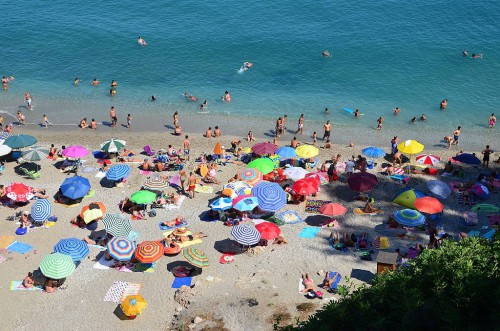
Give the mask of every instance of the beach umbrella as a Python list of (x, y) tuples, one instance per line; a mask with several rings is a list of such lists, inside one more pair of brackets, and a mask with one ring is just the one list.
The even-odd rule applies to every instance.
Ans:
[(425, 165), (431, 165), (433, 166), (439, 163), (440, 161), (440, 157), (432, 154), (424, 154), (417, 156), (416, 159), (415, 159), (418, 164)]
[(213, 153), (213, 154), (217, 155), (221, 155), (223, 154), (223, 150), (221, 146), (221, 143), (219, 142), (217, 142), (214, 148)]
[(397, 147), (400, 152), (406, 154), (411, 154), (409, 155), (417, 154), (423, 151), (424, 147), (424, 145), (415, 140), (408, 140), (401, 142)]
[(8, 138), (4, 141), (3, 145), (7, 145), (13, 149), (18, 149), (26, 147), (33, 145), (37, 142), (36, 138), (30, 135), (21, 134), (19, 135), (14, 135)]
[(285, 192), (279, 184), (265, 181), (262, 181), (252, 188), (251, 194), (255, 197), (257, 197), (259, 206), (262, 210), (271, 212), (275, 212), (280, 209), (286, 205), (287, 197)]
[(277, 149), (276, 145), (273, 144), (269, 142), (262, 142), (254, 145), (251, 149), (254, 154), (259, 155), (268, 155), (273, 154), (275, 153)]
[(73, 146), (69, 146), (63, 150), (61, 154), (66, 157), (73, 158), (81, 158), (87, 156), (90, 152), (89, 150), (82, 146), (78, 145), (71, 145)]
[(86, 224), (90, 223), (90, 222), (102, 217), (106, 212), (106, 208), (102, 202), (93, 202), (89, 204), (84, 206), (83, 205), (80, 215), (84, 220)]
[(481, 184), (476, 184), (472, 186), (472, 190), (474, 191), (475, 195), (481, 197), (479, 198), (485, 199), (489, 197), (490, 195), (490, 193), (487, 187)]
[(243, 196), (239, 196), (232, 201), (232, 207), (237, 210), (242, 212), (247, 211), (251, 211), (258, 206), (258, 199), (255, 197), (251, 195), (241, 195)]
[(386, 152), (380, 148), (378, 147), (371, 146), (363, 149), (362, 150), (362, 154), (370, 158), (378, 158), (382, 157), (386, 155)]
[(277, 238), (281, 233), (281, 231), (279, 227), (275, 224), (270, 222), (264, 221), (257, 224), (255, 225), (255, 229), (260, 233), (261, 237), (261, 239), (271, 240)]
[(289, 158), (293, 158), (297, 156), (296, 150), (295, 149), (291, 147), (285, 146), (286, 147), (281, 147), (276, 150), (275, 153), (276, 154), (285, 159)]
[(400, 224), (404, 226), (407, 226), (412, 227), (421, 225), (425, 223), (425, 216), (423, 215), (419, 212), (415, 210), (411, 209), (404, 209), (402, 210), (396, 211), (393, 215), (394, 219)]
[(65, 278), (69, 276), (74, 272), (75, 268), (75, 264), (71, 256), (56, 252), (45, 256), (42, 260), (40, 264), (40, 269), (44, 276), (49, 278), (56, 279), (61, 279)]
[(436, 198), (445, 199), (451, 194), (451, 190), (449, 186), (445, 183), (440, 180), (431, 180), (426, 183), (426, 184), (428, 188)]
[(64, 196), (74, 200), (81, 198), (87, 195), (91, 188), (90, 183), (88, 179), (80, 176), (73, 176), (75, 177), (66, 178), (60, 187), (61, 194)]
[(274, 164), (272, 160), (268, 158), (258, 158), (248, 163), (247, 168), (252, 168), (256, 169), (262, 173), (264, 175), (268, 174), (274, 170)]
[(34, 196), (34, 192), (32, 187), (28, 186), (23, 183), (15, 182), (5, 188), (6, 193), (7, 197), (17, 202), (26, 202), (33, 198)]
[(61, 239), (54, 247), (54, 252), (59, 253), (70, 256), (74, 263), (82, 260), (86, 258), (90, 253), (89, 248), (87, 243), (80, 239), (76, 238), (67, 238), (65, 239)]
[(168, 180), (160, 176), (152, 176), (146, 180), (142, 187), (145, 189), (155, 191), (161, 191), (168, 187), (170, 185), (169, 184)]
[(466, 153), (462, 153), (458, 155), (454, 157), (453, 156), (453, 160), (463, 163), (473, 165), (477, 165), (481, 164), (481, 161), (473, 154)]
[(10, 137), (13, 136), (11, 133), (5, 131), (1, 131), (0, 134), (0, 140), (5, 140)]
[(306, 174), (305, 178), (307, 178), (311, 177), (317, 179), (319, 183), (319, 185), (323, 185), (328, 183), (328, 176), (326, 172), (322, 172), (318, 171), (319, 172), (313, 172)]
[(256, 185), (259, 182), (263, 180), (263, 174), (259, 171), (256, 169), (252, 168), (248, 168), (241, 171), (240, 174), (241, 179), (247, 183), (252, 186)]
[(109, 255), (114, 259), (118, 261), (127, 261), (131, 260), (137, 247), (136, 243), (132, 241), (125, 237), (113, 237), (106, 245)]
[(296, 153), (299, 157), (306, 158), (311, 158), (317, 156), (319, 153), (319, 149), (311, 145), (302, 145), (296, 148)]
[(156, 200), (156, 194), (152, 192), (145, 190), (141, 190), (136, 192), (131, 195), (130, 200), (138, 204), (147, 204), (152, 202)]
[(232, 197), (233, 198), (237, 197), (236, 196), (248, 194), (251, 192), (252, 186), (247, 183), (243, 181), (235, 181), (224, 185), (224, 189), (228, 188), (232, 190), (234, 193)]
[(258, 230), (254, 227), (244, 224), (246, 225), (237, 225), (232, 227), (231, 232), (231, 236), (239, 243), (246, 246), (256, 245), (261, 239), (261, 235)]
[(273, 162), (274, 168), (275, 169), (281, 168), (280, 167), (281, 157), (278, 155), (270, 155), (262, 157), (265, 158), (269, 159)]
[(120, 307), (122, 311), (125, 315), (130, 317), (134, 317), (142, 313), (143, 310), (147, 307), (147, 303), (145, 299), (139, 294), (135, 294), (137, 295), (130, 295), (126, 297), (125, 297), (124, 301), (120, 304)]
[(176, 175), (171, 176), (169, 180), (169, 184), (172, 186), (176, 186), (180, 187), (181, 185), (181, 178), (179, 174), (174, 174)]
[(365, 192), (370, 191), (377, 185), (378, 181), (377, 177), (375, 175), (365, 172), (355, 173), (350, 175), (347, 179), (348, 186), (353, 190), (357, 192)]
[(302, 167), (289, 167), (284, 170), (283, 173), (291, 179), (295, 181), (305, 178), (306, 175), (310, 173)]
[(227, 210), (232, 208), (232, 199), (227, 197), (222, 197), (215, 200), (215, 201), (210, 204), (211, 209), (215, 211), (222, 211)]
[(393, 200), (393, 202), (408, 208), (415, 209), (414, 203), (417, 198), (421, 198), (426, 196), (423, 192), (416, 190), (412, 188), (408, 187), (404, 188), (398, 192)]
[(423, 197), (416, 199), (414, 202), (414, 207), (419, 211), (423, 213), (431, 214), (435, 214), (440, 213), (443, 211), (443, 204), (437, 199), (433, 197)]
[(199, 268), (205, 268), (210, 266), (208, 257), (203, 251), (196, 249), (190, 247), (183, 250), (183, 255), (186, 260), (191, 264)]
[(156, 261), (162, 257), (164, 253), (164, 246), (160, 242), (156, 241), (144, 241), (138, 245), (135, 251), (134, 256), (139, 262), (144, 263), (152, 263)]
[(120, 180), (127, 177), (132, 169), (127, 165), (125, 164), (118, 164), (109, 168), (107, 172), (106, 173), (106, 178), (112, 181), (115, 181)]
[(36, 222), (42, 222), (46, 220), (47, 220), (50, 215), (51, 211), (51, 205), (48, 199), (39, 199), (35, 201), (31, 207), (31, 211), (30, 214), (32, 219)]
[(318, 209), (319, 213), (326, 216), (330, 216), (334, 217), (335, 216), (339, 216), (345, 214), (348, 210), (343, 206), (337, 203), (327, 203), (322, 206)]
[(4, 144), (0, 145), (0, 156), (3, 156), (9, 154), (12, 150), (12, 148), (6, 145), (2, 145)]
[(32, 146), (29, 150), (23, 152), (22, 154), (22, 158), (27, 161), (33, 162), (38, 161), (40, 161), (47, 158), (49, 154), (49, 150), (36, 146)]
[(119, 152), (125, 147), (126, 143), (124, 140), (114, 139), (114, 138), (105, 142), (100, 146), (100, 150), (106, 153), (117, 153)]
[(130, 221), (122, 216), (121, 214), (105, 214), (105, 215), (102, 221), (104, 226), (105, 231), (109, 234), (115, 237), (127, 237), (130, 233), (132, 231), (132, 227)]
[(306, 196), (309, 195), (313, 194), (317, 192), (319, 187), (319, 183), (313, 178), (310, 177), (308, 178), (301, 179), (293, 183), (292, 189), (297, 193), (297, 194)]

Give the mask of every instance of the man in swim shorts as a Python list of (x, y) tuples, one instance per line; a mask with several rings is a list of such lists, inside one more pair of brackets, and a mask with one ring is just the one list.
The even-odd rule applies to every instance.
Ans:
[(190, 142), (188, 138), (188, 134), (187, 136), (186, 134), (185, 139), (183, 142), (184, 155), (187, 160), (189, 160), (190, 150)]
[(190, 176), (188, 182), (188, 191), (190, 195), (190, 198), (193, 199), (195, 195), (196, 179), (196, 178), (193, 172), (190, 172)]
[(301, 114), (298, 121), (298, 128), (296, 132), (294, 133), (296, 134), (300, 132), (302, 135), (303, 133), (303, 128), (304, 114)]
[(24, 95), (24, 100), (27, 104), (27, 108), (30, 110), (32, 110), (32, 98), (29, 92), (27, 90)]
[(327, 120), (327, 121), (324, 125), (324, 134), (322, 140), (326, 140), (324, 139), (326, 138), (330, 139), (331, 128), (331, 124), (329, 120)]
[(116, 110), (114, 106), (111, 106), (110, 112), (111, 126), (112, 127), (116, 126), (117, 123), (117, 119)]
[(453, 133), (453, 140), (452, 144), (458, 145), (459, 143), (459, 139), (461, 132), (461, 126), (458, 126), (457, 131), (456, 129)]

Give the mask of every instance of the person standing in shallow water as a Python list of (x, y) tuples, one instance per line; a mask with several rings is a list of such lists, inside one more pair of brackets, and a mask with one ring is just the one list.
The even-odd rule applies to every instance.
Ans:
[(377, 125), (377, 130), (381, 130), (382, 129), (383, 119), (381, 116), (377, 119), (378, 127)]
[(303, 126), (304, 118), (304, 114), (301, 114), (298, 120), (298, 128), (296, 132), (294, 133), (296, 134), (300, 132), (300, 134), (304, 134), (303, 133), (304, 124)]

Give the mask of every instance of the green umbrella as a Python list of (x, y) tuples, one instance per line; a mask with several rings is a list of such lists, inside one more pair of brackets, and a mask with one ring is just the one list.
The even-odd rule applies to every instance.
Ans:
[(156, 194), (152, 192), (144, 190), (140, 190), (132, 194), (130, 200), (138, 204), (146, 204), (151, 202), (155, 200), (156, 198)]
[(268, 158), (261, 158), (254, 160), (247, 165), (247, 168), (253, 168), (258, 170), (264, 175), (268, 174), (274, 170), (274, 165), (273, 161)]
[(197, 249), (191, 248), (187, 248), (183, 250), (183, 255), (189, 263), (199, 268), (205, 268), (209, 266), (210, 265), (208, 257), (203, 251)]
[(12, 148), (13, 149), (17, 149), (22, 148), (33, 145), (37, 142), (36, 138), (30, 135), (20, 134), (22, 135), (15, 135), (8, 138), (4, 141), (4, 145), (6, 145)]
[(125, 147), (126, 143), (124, 140), (114, 139), (114, 138), (107, 141), (100, 146), (101, 151), (102, 151), (106, 153), (117, 153), (119, 152)]
[(61, 279), (65, 278), (69, 276), (73, 273), (75, 269), (75, 265), (71, 256), (59, 253), (54, 253), (45, 256), (40, 264), (40, 269), (45, 277), (56, 279)]
[(43, 159), (47, 158), (49, 154), (49, 150), (42, 148), (38, 146), (33, 146), (33, 147), (26, 151), (22, 152), (22, 157), (24, 160), (33, 162), (34, 161), (40, 161)]

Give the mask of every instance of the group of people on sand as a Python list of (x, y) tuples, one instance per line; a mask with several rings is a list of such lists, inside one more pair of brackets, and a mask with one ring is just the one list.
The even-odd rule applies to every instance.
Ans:
[(212, 127), (209, 127), (206, 131), (204, 135), (204, 137), (208, 138), (217, 137), (221, 137), (222, 135), (221, 131), (218, 126), (215, 126), (213, 131), (212, 132)]

